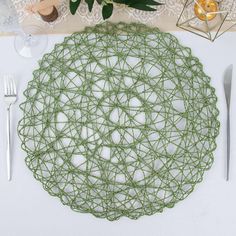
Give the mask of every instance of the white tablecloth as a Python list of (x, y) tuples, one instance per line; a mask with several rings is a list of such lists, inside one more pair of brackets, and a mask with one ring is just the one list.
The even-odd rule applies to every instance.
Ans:
[[(50, 196), (35, 179), (24, 163), (25, 153), (21, 150), (19, 138), (16, 131), (17, 123), (21, 115), (18, 105), (22, 102), (23, 96), (22, 94), (32, 76), (32, 72), (37, 66), (38, 58), (32, 59), (24, 59), (17, 55), (13, 46), (13, 37), (0, 37), (0, 132), (1, 136), (0, 145), (0, 236), (7, 236), (94, 236), (98, 235), (105, 236), (174, 236), (207, 236), (211, 235), (218, 236), (236, 236), (236, 124), (236, 80), (233, 88), (234, 97), (232, 101), (233, 106), (232, 111), (232, 147), (231, 180), (227, 183), (225, 179), (226, 141), (226, 108), (223, 90), (223, 75), (227, 67), (232, 63), (236, 64), (236, 33), (227, 33), (214, 43), (185, 32), (174, 33), (183, 44), (192, 48), (194, 55), (198, 57), (204, 65), (205, 71), (212, 79), (212, 84), (216, 89), (216, 93), (219, 99), (218, 103), (221, 125), (220, 134), (217, 140), (218, 147), (215, 153), (215, 161), (211, 169), (205, 173), (203, 182), (197, 185), (193, 193), (186, 199), (171, 209), (165, 209), (163, 213), (142, 217), (138, 220), (131, 220), (123, 217), (118, 221), (112, 222), (102, 219), (98, 219), (91, 215), (73, 212), (69, 207), (63, 206), (58, 199)], [(6, 73), (14, 73), (18, 84), (19, 97), (17, 104), (12, 107), (13, 123), (13, 180), (9, 183), (6, 176), (6, 157), (5, 153), (6, 145), (6, 114), (3, 99), (3, 81), (1, 76)], [(50, 51), (55, 43), (62, 41), (64, 37), (60, 36), (49, 36), (49, 44), (46, 51)], [(236, 79), (236, 72), (233, 79)]]

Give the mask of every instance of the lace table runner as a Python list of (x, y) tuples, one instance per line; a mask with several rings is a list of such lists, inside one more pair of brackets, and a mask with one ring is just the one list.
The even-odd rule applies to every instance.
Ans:
[[(129, 8), (121, 6), (115, 7), (113, 15), (115, 16), (121, 12), (127, 16), (127, 18), (131, 18), (138, 21), (145, 23), (155, 19), (159, 16), (163, 14), (172, 15), (178, 15), (181, 11), (183, 6), (184, 0), (159, 0), (159, 2), (166, 3), (162, 6), (157, 8), (157, 11), (153, 12), (147, 12), (136, 10)], [(91, 24), (96, 24), (102, 21), (101, 7), (100, 7), (95, 0), (93, 10), (91, 13), (88, 11), (88, 7), (84, 0), (82, 1), (77, 13), (81, 18), (82, 22), (88, 25)], [(26, 5), (37, 2), (37, 0), (12, 0), (18, 12), (19, 16), (19, 20), (22, 22), (26, 18), (28, 14), (24, 9)], [(62, 21), (67, 19), (68, 15), (70, 15), (69, 8), (69, 0), (62, 0), (58, 9), (60, 14), (59, 19), (50, 25), (54, 25)], [(36, 16), (38, 19), (40, 17)]]
[[(39, 23), (45, 26), (45, 32), (50, 33), (70, 33), (82, 30), (89, 25), (95, 25), (103, 21), (101, 11), (101, 6), (99, 6), (95, 0), (94, 5), (92, 12), (90, 13), (88, 9), (87, 4), (82, 0), (82, 1), (75, 16), (72, 16), (69, 11), (69, 0), (61, 0), (60, 4), (58, 8), (59, 13), (59, 17), (56, 21), (51, 23), (47, 23), (42, 20), (39, 15), (33, 15), (33, 17), (24, 10), (26, 5), (32, 3), (37, 2), (37, 0), (12, 0), (17, 10), (19, 17), (20, 22), (26, 24), (30, 23), (39, 24)], [(113, 22), (118, 22), (123, 21), (127, 23), (133, 22), (137, 22), (144, 23), (150, 26), (154, 27), (158, 27), (164, 31), (173, 30), (180, 30), (176, 25), (177, 19), (181, 12), (184, 6), (185, 0), (158, 0), (165, 4), (157, 7), (157, 11), (153, 12), (147, 12), (129, 8), (125, 6), (120, 5), (116, 5), (112, 16), (109, 20)], [(236, 20), (236, 2), (232, 9), (230, 19)], [(229, 6), (231, 6), (233, 0), (224, 0), (225, 9), (229, 9)], [(230, 29), (235, 31), (235, 28)]]

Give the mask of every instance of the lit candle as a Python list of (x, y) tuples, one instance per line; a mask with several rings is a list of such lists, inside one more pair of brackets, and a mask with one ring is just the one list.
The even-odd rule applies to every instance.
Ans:
[(194, 12), (197, 17), (201, 20), (204, 21), (208, 20), (209, 21), (215, 18), (217, 14), (216, 12), (218, 12), (218, 2), (215, 0), (199, 0), (195, 3), (194, 8)]

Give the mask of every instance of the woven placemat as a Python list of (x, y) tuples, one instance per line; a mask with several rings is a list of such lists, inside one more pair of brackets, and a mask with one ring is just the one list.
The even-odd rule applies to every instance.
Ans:
[(51, 53), (44, 55), (25, 92), (25, 101), (20, 106), (23, 112), (23, 117), (19, 123), (18, 129), (23, 148), (27, 153), (26, 164), (50, 195), (59, 197), (63, 204), (70, 206), (75, 211), (91, 213), (98, 217), (115, 220), (123, 216), (136, 219), (143, 215), (151, 215), (157, 212), (162, 212), (165, 207), (172, 207), (191, 193), (198, 182), (202, 181), (204, 171), (211, 167), (213, 160), (213, 152), (216, 147), (215, 139), (219, 132), (218, 111), (216, 107), (217, 100), (214, 89), (210, 85), (210, 79), (203, 71), (202, 65), (197, 58), (193, 57), (189, 48), (183, 47), (173, 35), (138, 24), (117, 24), (105, 23), (92, 28), (86, 28), (84, 32), (77, 33), (65, 38), (64, 42), (56, 45)]

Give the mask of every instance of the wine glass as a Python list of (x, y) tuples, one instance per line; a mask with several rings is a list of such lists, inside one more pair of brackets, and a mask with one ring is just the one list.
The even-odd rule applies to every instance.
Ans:
[(16, 33), (14, 44), (16, 52), (20, 55), (27, 58), (30, 58), (39, 56), (45, 49), (47, 45), (47, 37), (44, 33), (43, 35), (41, 27), (34, 25), (27, 25), (21, 28), (18, 19), (16, 11), (11, 1), (12, 0), (1, 0), (0, 3), (0, 31), (5, 32), (11, 32)]

